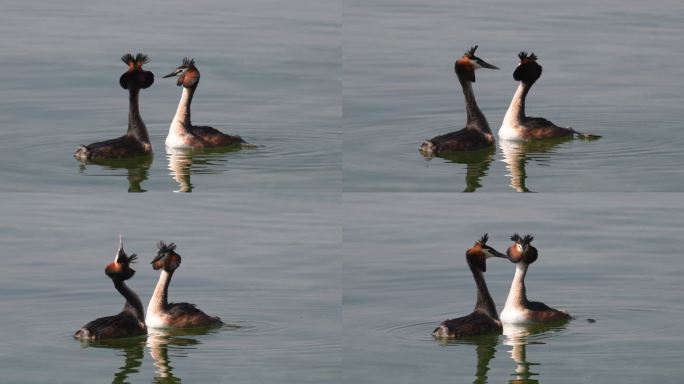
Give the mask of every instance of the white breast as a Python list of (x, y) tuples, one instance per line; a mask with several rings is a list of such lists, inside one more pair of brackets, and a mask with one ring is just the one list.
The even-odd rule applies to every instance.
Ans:
[(147, 327), (154, 328), (163, 328), (168, 327), (163, 318), (163, 317), (156, 313), (152, 313), (148, 312), (145, 319), (145, 323)]
[(498, 316), (502, 323), (519, 324), (530, 323), (533, 322), (526, 318), (524, 313), (522, 309), (506, 307), (501, 313), (502, 314)]
[(513, 121), (509, 121), (509, 119), (505, 119), (502, 124), (498, 132), (498, 135), (501, 140), (523, 140), (521, 133), (524, 128), (521, 127)]
[(506, 306), (500, 315), (500, 320), (504, 323), (520, 324), (523, 323), (530, 323), (531, 321), (524, 316), (524, 309), (510, 306)]
[(172, 128), (166, 138), (165, 143), (166, 146), (171, 148), (188, 149), (192, 147), (187, 144), (184, 135), (180, 134)]

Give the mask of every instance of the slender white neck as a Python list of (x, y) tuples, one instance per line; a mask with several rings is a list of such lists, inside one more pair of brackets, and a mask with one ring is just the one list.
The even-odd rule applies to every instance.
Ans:
[(524, 281), (528, 266), (525, 262), (520, 262), (516, 264), (516, 270), (509, 292), (508, 296), (506, 301), (505, 308), (509, 308), (524, 307), (527, 302), (525, 285)]
[(191, 116), (190, 107), (195, 88), (190, 88), (182, 87), (183, 89), (180, 101), (176, 112), (170, 127), (169, 135), (177, 135), (186, 132), (191, 126)]
[(530, 86), (523, 83), (524, 82), (519, 82), (519, 84), (509, 106), (504, 118), (504, 126), (507, 122), (511, 126), (515, 126), (520, 124), (522, 120), (525, 116), (525, 98)]
[(165, 310), (168, 305), (168, 287), (171, 280), (172, 274), (162, 269), (160, 275), (158, 282), (156, 286), (153, 294), (148, 305), (147, 314), (157, 314), (161, 313)]

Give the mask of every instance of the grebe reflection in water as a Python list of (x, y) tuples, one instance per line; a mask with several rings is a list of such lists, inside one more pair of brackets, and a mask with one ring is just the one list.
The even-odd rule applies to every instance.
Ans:
[(124, 364), (119, 366), (118, 371), (114, 372), (113, 384), (129, 383), (129, 377), (133, 374), (138, 373), (144, 357), (145, 338), (122, 338), (120, 339), (106, 339), (94, 341), (85, 340), (81, 340), (81, 346), (85, 348), (93, 348), (108, 349), (116, 352), (116, 356), (124, 356)]
[(557, 151), (562, 144), (574, 139), (570, 136), (565, 136), (545, 140), (529, 141), (522, 141), (500, 140), (499, 144), (503, 157), (502, 161), (506, 163), (506, 167), (511, 178), (510, 185), (516, 192), (531, 192), (526, 183), (527, 175), (527, 163), (534, 160), (547, 163), (552, 159), (550, 155)]
[[(488, 175), (489, 168), (494, 159), (494, 156), (496, 151), (495, 147), (489, 147), (478, 150), (470, 151), (454, 152), (438, 156), (449, 162), (466, 165), (465, 178), (465, 186), (463, 192), (473, 192), (482, 187), (482, 178)], [(429, 158), (425, 160), (431, 160)]]
[(150, 355), (153, 359), (156, 373), (155, 382), (166, 383), (180, 383), (181, 379), (174, 374), (174, 368), (171, 360), (169, 356), (170, 352), (176, 352), (171, 354), (175, 358), (179, 358), (185, 356), (185, 354), (179, 354), (178, 351), (187, 351), (197, 349), (202, 343), (202, 336), (213, 334), (227, 330), (237, 330), (242, 327), (230, 324), (220, 328), (159, 328), (151, 329), (147, 338), (147, 345)]
[(539, 382), (532, 377), (540, 375), (530, 370), (532, 367), (540, 364), (527, 361), (527, 347), (542, 344), (546, 344), (544, 340), (554, 336), (558, 333), (562, 332), (566, 327), (566, 323), (547, 323), (521, 324), (503, 323), (503, 330), (504, 340), (503, 344), (511, 347), (510, 353), (511, 359), (516, 363), (515, 372), (515, 379), (510, 381), (512, 383), (523, 383), (530, 384)]
[[(434, 340), (442, 346), (475, 346), (476, 360), (476, 368), (473, 384), (484, 384), (488, 383), (489, 363), (495, 356), (500, 335), (496, 334), (487, 334), (457, 339), (451, 339), (439, 338)], [(462, 363), (467, 363), (464, 361), (459, 361)]]
[(198, 149), (200, 150), (166, 147), (169, 174), (178, 184), (179, 188), (177, 192), (182, 192), (189, 193), (195, 188), (191, 181), (191, 175), (196, 174), (217, 174), (225, 171), (228, 160), (226, 154), (240, 150), (238, 148), (232, 147)]
[[(100, 162), (97, 164), (82, 162), (79, 165), (79, 173), (84, 175), (95, 176), (111, 176), (119, 177), (124, 175), (117, 174), (119, 170), (126, 170), (126, 178), (128, 182), (128, 192), (134, 193), (139, 192), (146, 192), (141, 184), (149, 178), (149, 174), (153, 160), (153, 156), (145, 156), (128, 159), (118, 159), (105, 162)], [(97, 167), (96, 169), (102, 169), (107, 171), (104, 175), (92, 172), (88, 172), (88, 168)]]

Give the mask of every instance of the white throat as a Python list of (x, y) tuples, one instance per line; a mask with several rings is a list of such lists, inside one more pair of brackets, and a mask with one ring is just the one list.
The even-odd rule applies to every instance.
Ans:
[(162, 269), (160, 275), (159, 279), (148, 305), (145, 322), (148, 327), (154, 327), (158, 328), (166, 326), (163, 320), (163, 317), (166, 311), (167, 303), (168, 288), (171, 278), (171, 274)]
[(188, 147), (183, 138), (185, 136), (189, 134), (188, 130), (191, 126), (190, 111), (190, 107), (192, 99), (194, 93), (194, 89), (183, 87), (183, 89), (180, 101), (177, 110), (171, 123), (167, 137), (165, 142), (166, 146), (174, 148), (181, 148)]
[(522, 262), (516, 264), (516, 270), (504, 308), (500, 315), (501, 322), (512, 323), (524, 323), (529, 321), (523, 316), (523, 312), (525, 309), (525, 304), (527, 301), (524, 281), (528, 266), (528, 265)]
[(520, 82), (506, 113), (499, 131), (498, 132), (499, 137), (503, 140), (519, 140), (523, 139), (521, 133), (524, 128), (522, 125), (522, 119), (524, 116), (524, 102), (525, 92), (523, 83)]

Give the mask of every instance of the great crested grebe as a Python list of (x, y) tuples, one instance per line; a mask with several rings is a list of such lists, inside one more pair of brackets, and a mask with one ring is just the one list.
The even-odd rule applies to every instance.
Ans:
[(439, 325), (432, 333), (433, 337), (448, 338), (457, 338), (492, 333), (502, 333), (502, 325), (497, 314), (496, 308), (488, 290), (483, 274), (486, 270), (486, 259), (492, 257), (497, 257), (506, 258), (506, 255), (502, 254), (486, 244), (488, 240), (488, 234), (484, 234), (484, 236), (473, 245), (466, 253), (466, 259), (474, 278), (477, 288), (477, 298), (474, 310), (471, 314), (459, 318), (446, 320)]
[(158, 244), (158, 253), (152, 262), (153, 269), (157, 270), (161, 269), (160, 277), (157, 284), (152, 297), (148, 305), (146, 323), (149, 327), (156, 328), (183, 328), (217, 326), (224, 324), (218, 317), (210, 316), (197, 308), (194, 304), (184, 303), (168, 303), (168, 288), (172, 276), (175, 270), (180, 266), (181, 258), (175, 251), (176, 246), (174, 243), (166, 244), (160, 241)]
[(107, 265), (105, 271), (106, 275), (112, 280), (117, 291), (126, 299), (126, 303), (122, 311), (116, 315), (99, 318), (88, 323), (75, 332), (74, 337), (81, 340), (88, 340), (90, 341), (104, 339), (130, 337), (146, 334), (145, 316), (142, 304), (137, 294), (130, 289), (124, 282), (132, 277), (136, 273), (130, 266), (138, 257), (134, 254), (127, 256), (123, 249), (123, 243), (121, 235), (119, 241), (119, 248), (115, 256), (114, 262)]
[(499, 137), (504, 140), (522, 140), (541, 139), (568, 136), (576, 136), (587, 139), (596, 139), (601, 136), (585, 133), (581, 133), (570, 127), (565, 128), (557, 126), (545, 118), (535, 117), (527, 117), (525, 114), (525, 99), (532, 86), (539, 78), (542, 72), (542, 68), (537, 62), (537, 57), (534, 53), (528, 54), (523, 51), (518, 54), (520, 61), (513, 74), (513, 78), (520, 82), (509, 107), (505, 115), (502, 125), (498, 133)]
[(79, 147), (73, 155), (78, 159), (84, 161), (97, 161), (135, 157), (151, 154), (152, 148), (147, 130), (139, 111), (139, 90), (150, 87), (154, 81), (154, 76), (152, 72), (143, 70), (142, 66), (149, 61), (148, 56), (139, 52), (135, 57), (129, 53), (121, 57), (122, 61), (128, 65), (128, 70), (120, 78), (119, 82), (121, 87), (129, 91), (129, 105), (128, 128), (127, 133), (120, 137)]
[(516, 264), (516, 270), (506, 302), (505, 306), (501, 314), (501, 320), (506, 323), (529, 323), (568, 320), (572, 317), (566, 312), (552, 308), (540, 302), (532, 302), (527, 300), (525, 283), (524, 279), (527, 272), (528, 266), (536, 261), (538, 256), (537, 249), (531, 245), (534, 236), (528, 235), (521, 237), (516, 233), (510, 238), (515, 243), (508, 248), (507, 254), (510, 261)]
[(475, 70), (480, 68), (499, 69), (499, 68), (486, 62), (480, 58), (475, 56), (475, 52), (478, 47), (477, 44), (455, 62), (455, 71), (464, 92), (467, 117), (466, 126), (461, 130), (441, 135), (425, 141), (421, 144), (420, 151), (426, 155), (430, 156), (443, 154), (456, 151), (464, 151), (481, 149), (495, 145), (495, 140), (485, 117), (478, 107), (475, 98), (471, 84), (476, 81), (475, 76)]
[(182, 60), (182, 65), (178, 67), (171, 73), (163, 77), (165, 78), (177, 76), (177, 85), (183, 87), (181, 98), (175, 115), (171, 123), (169, 131), (165, 143), (167, 147), (178, 148), (200, 148), (234, 146), (249, 146), (240, 136), (233, 136), (225, 134), (212, 127), (206, 126), (193, 126), (191, 122), (190, 106), (194, 93), (197, 88), (200, 78), (200, 73), (195, 65), (194, 59), (190, 59), (186, 57)]

